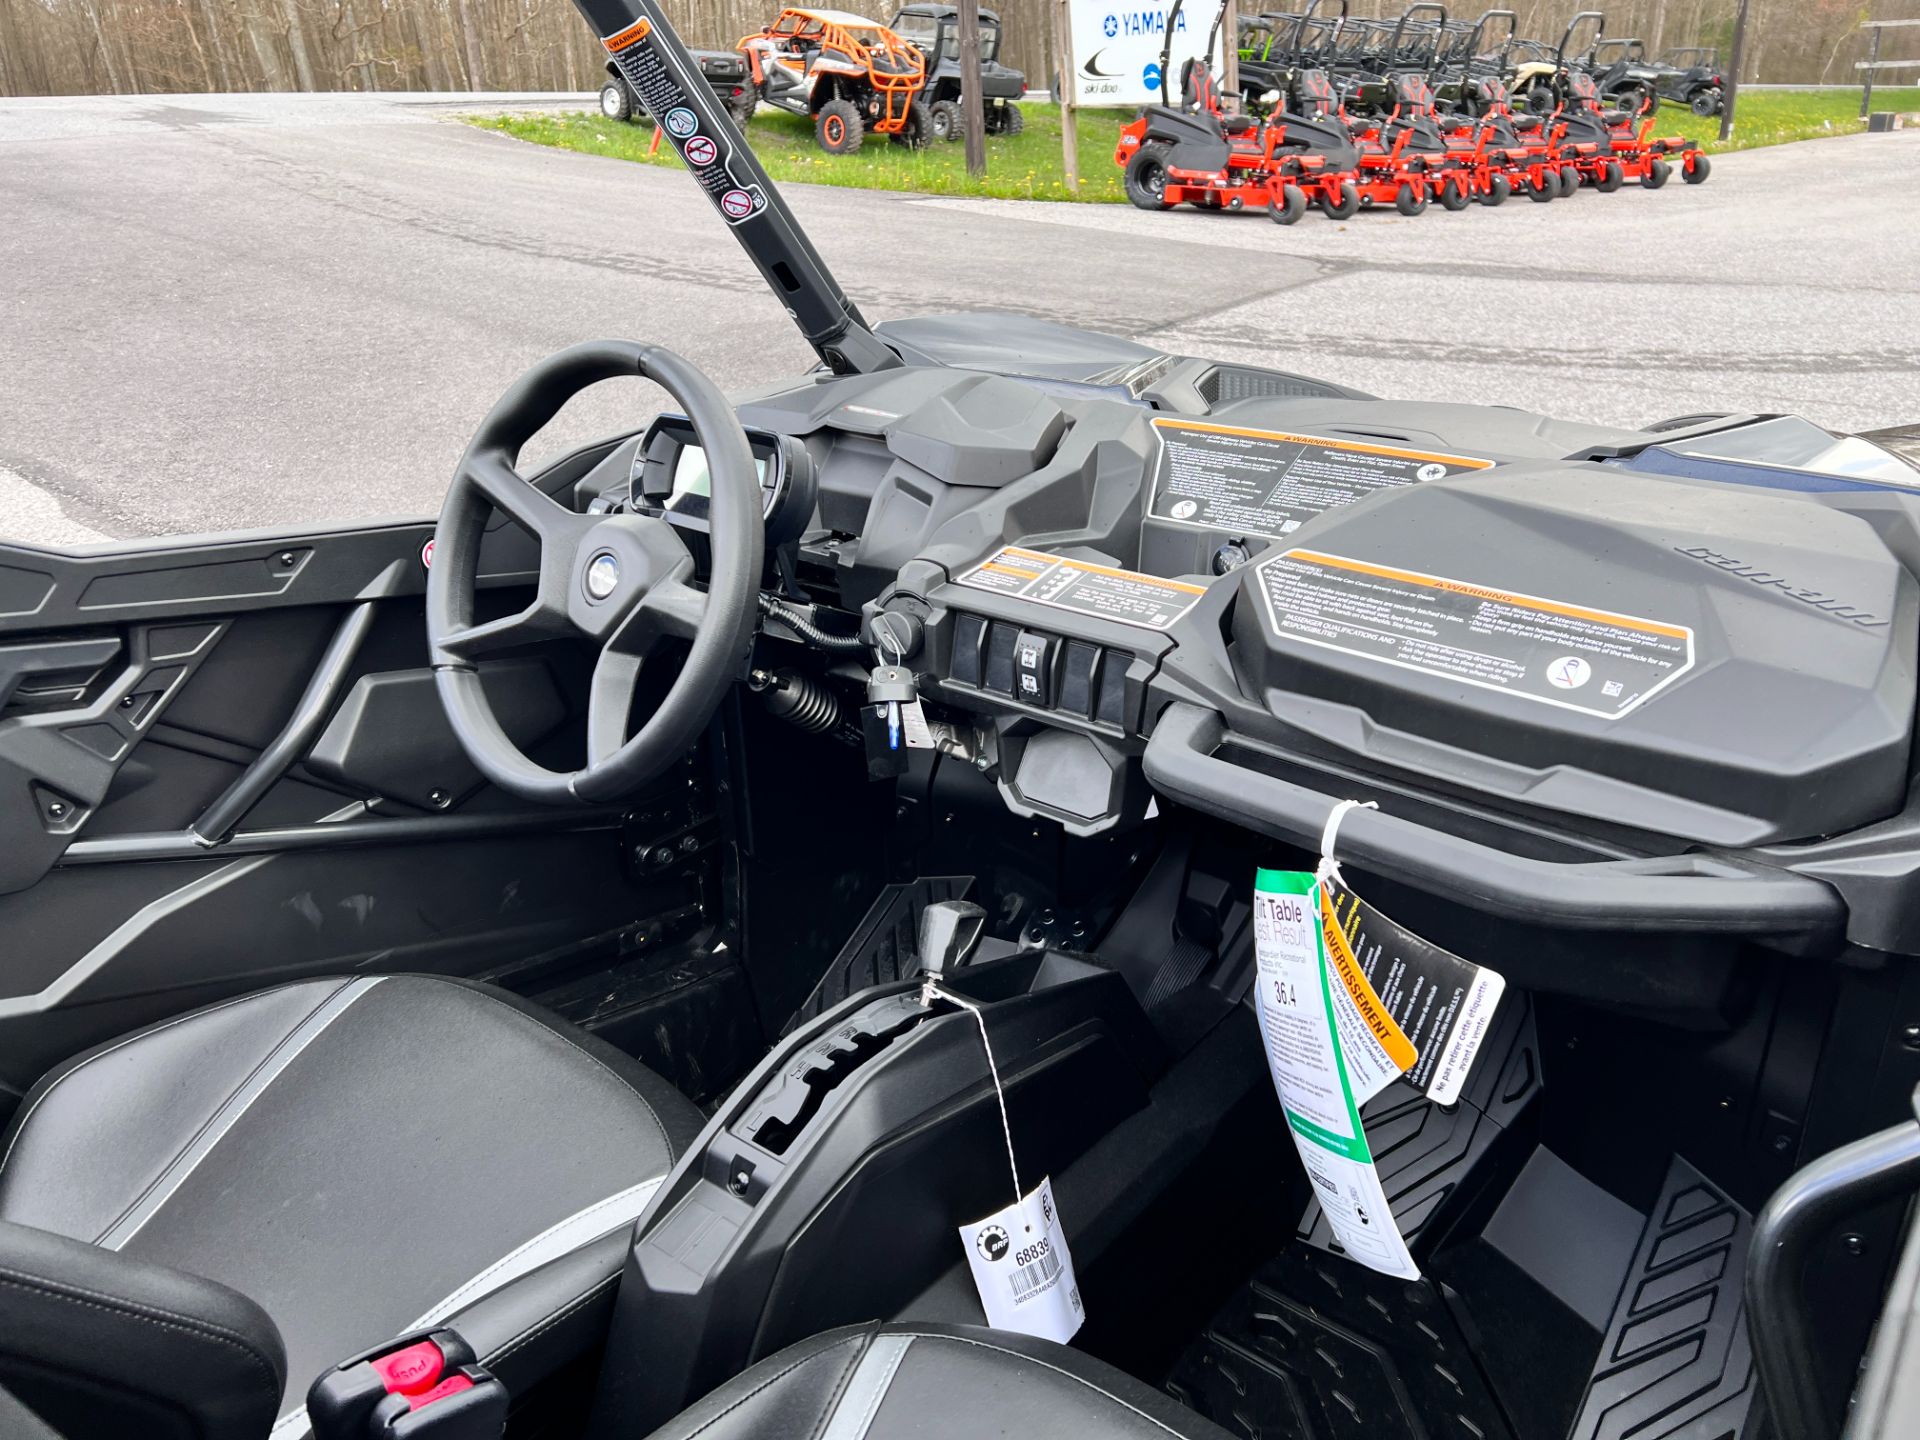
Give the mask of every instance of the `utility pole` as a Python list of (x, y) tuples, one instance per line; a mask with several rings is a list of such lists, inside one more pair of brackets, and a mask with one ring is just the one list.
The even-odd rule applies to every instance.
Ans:
[(1055, 18), (1055, 48), (1058, 59), (1058, 79), (1062, 129), (1063, 165), (1066, 188), (1077, 194), (1079, 187), (1077, 144), (1077, 83), (1073, 50), (1071, 0), (1054, 0)]
[(987, 167), (984, 139), (984, 108), (981, 69), (979, 0), (959, 0), (959, 51), (961, 67), (961, 98), (966, 167), (970, 177), (978, 179), (986, 175)]
[(1739, 0), (1733, 30), (1731, 59), (1727, 74), (1720, 128), (1720, 142), (1725, 143), (1732, 139), (1735, 123), (1735, 112), (1741, 72), (1745, 62), (1746, 40), (1749, 0)]
[(1236, 0), (1225, 0), (1225, 10), (1220, 22), (1222, 38), (1222, 49), (1220, 77), (1221, 101), (1233, 111), (1245, 111), (1242, 103), (1238, 69), (1238, 32)]

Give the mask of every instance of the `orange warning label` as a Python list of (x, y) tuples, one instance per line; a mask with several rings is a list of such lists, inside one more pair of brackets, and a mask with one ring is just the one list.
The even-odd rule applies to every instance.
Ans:
[(1419, 1057), (1416, 1049), (1389, 1013), (1358, 964), (1344, 932), (1322, 890), (1320, 917), (1324, 942), (1335, 972), (1353, 1003), (1362, 1021), (1392, 1063), (1402, 1073), (1412, 1069)]
[(615, 35), (604, 39), (605, 48), (610, 52), (616, 54), (647, 38), (652, 28), (649, 20), (641, 18)]

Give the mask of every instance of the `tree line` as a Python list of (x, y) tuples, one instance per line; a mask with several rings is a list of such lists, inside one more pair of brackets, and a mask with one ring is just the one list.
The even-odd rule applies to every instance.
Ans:
[[(0, 0), (0, 96), (274, 91), (495, 90), (592, 90), (600, 85), (603, 55), (570, 0)], [(1920, 18), (1919, 0), (1750, 0), (1746, 79), (1780, 83), (1852, 82), (1852, 61), (1864, 53), (1858, 25), (1864, 19)], [(1736, 0), (1625, 0), (1607, 7), (1609, 35), (1641, 37), (1653, 51), (1680, 45), (1716, 45), (1727, 60)], [(668, 0), (670, 17), (692, 45), (727, 49), (776, 14), (779, 0)], [(1003, 60), (1027, 72), (1030, 87), (1044, 90), (1052, 83), (1054, 0), (1002, 0)], [(1571, 0), (1519, 0), (1520, 34), (1556, 41), (1572, 9)], [(1883, 55), (1894, 58), (1920, 45), (1920, 29), (1891, 32)], [(1397, 0), (1362, 0), (1351, 7), (1356, 15), (1398, 14)], [(1188, 23), (1210, 25), (1215, 4), (1193, 0)], [(1287, 0), (1238, 0), (1242, 9), (1286, 8)], [(1160, 0), (1113, 0), (1117, 9), (1157, 6)], [(870, 12), (884, 23), (894, 6), (885, 3)]]

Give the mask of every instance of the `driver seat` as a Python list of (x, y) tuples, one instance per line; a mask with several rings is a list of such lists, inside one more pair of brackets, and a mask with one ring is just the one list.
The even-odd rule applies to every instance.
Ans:
[(492, 986), (424, 975), (306, 979), (221, 1002), (132, 1033), (61, 1064), (30, 1091), (0, 1150), (0, 1386), (60, 1434), (159, 1437), (176, 1440), (297, 1440), (307, 1435), (304, 1394), (320, 1371), (408, 1331), (451, 1324), (516, 1394), (600, 1342), (635, 1220), (704, 1120), (669, 1082), (552, 1014)]

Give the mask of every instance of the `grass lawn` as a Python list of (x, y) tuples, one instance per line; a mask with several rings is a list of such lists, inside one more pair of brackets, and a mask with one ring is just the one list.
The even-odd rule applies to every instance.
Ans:
[[(1124, 202), (1119, 170), (1112, 161), (1120, 127), (1132, 112), (1082, 110), (1078, 117), (1080, 194), (1072, 194), (1064, 184), (1060, 110), (1051, 104), (1022, 102), (1026, 128), (1018, 137), (987, 136), (988, 174), (982, 182), (971, 181), (964, 166), (964, 145), (956, 140), (915, 151), (870, 134), (856, 153), (834, 157), (818, 149), (811, 120), (763, 104), (746, 132), (754, 150), (776, 182), (796, 181), (837, 186), (949, 195), (983, 195), (1001, 198)], [(679, 165), (678, 157), (666, 141), (650, 156), (654, 133), (652, 123), (628, 124), (612, 122), (594, 112), (476, 117), (472, 123), (536, 143), (661, 165)]]
[[(1751, 90), (1739, 95), (1736, 128), (1732, 141), (1724, 145), (1719, 142), (1719, 117), (1701, 118), (1682, 108), (1663, 104), (1656, 133), (1686, 135), (1710, 152), (1755, 148), (1813, 138), (1862, 132), (1867, 127), (1859, 116), (1860, 91), (1852, 90)], [(1920, 87), (1876, 87), (1872, 109), (1908, 112), (1920, 111)]]
[[(1057, 107), (1041, 102), (1022, 102), (1027, 125), (1021, 136), (987, 138), (988, 175), (977, 183), (966, 174), (961, 143), (941, 144), (916, 152), (871, 136), (855, 155), (829, 156), (816, 147), (811, 121), (764, 105), (752, 120), (747, 133), (757, 155), (775, 180), (934, 194), (1109, 203), (1125, 202), (1118, 169), (1112, 159), (1120, 126), (1132, 118), (1131, 111), (1081, 111), (1078, 118), (1079, 193), (1069, 192), (1062, 177), (1061, 116)], [(1709, 150), (1742, 149), (1860, 131), (1858, 91), (1755, 91), (1740, 97), (1738, 126), (1731, 145), (1718, 144), (1718, 119), (1703, 119), (1677, 107), (1663, 107), (1658, 134), (1687, 134)], [(653, 126), (610, 122), (594, 112), (475, 117), (471, 123), (535, 143), (663, 166), (679, 165), (676, 153), (664, 142), (652, 156)], [(1874, 109), (1920, 111), (1920, 87), (1876, 90)]]

